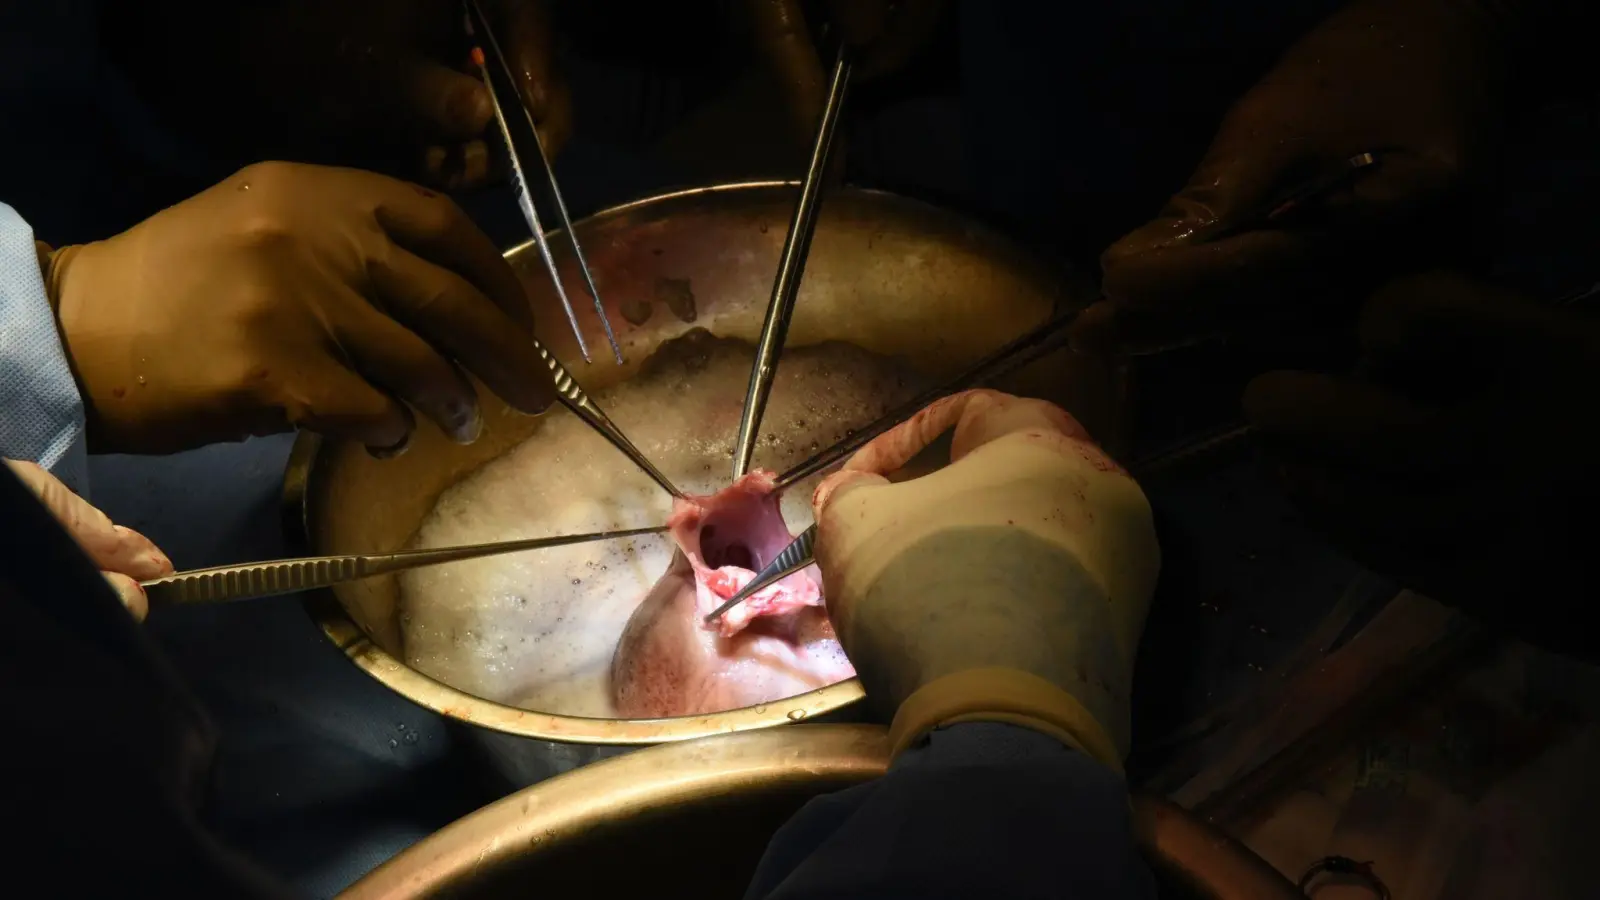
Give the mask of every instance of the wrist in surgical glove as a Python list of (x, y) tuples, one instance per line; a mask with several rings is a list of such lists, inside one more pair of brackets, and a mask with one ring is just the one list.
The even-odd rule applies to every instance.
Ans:
[[(1057, 406), (989, 391), (972, 391), (939, 401), (899, 428), (875, 440), (817, 489), (818, 555), (833, 625), (874, 703), (909, 716), (897, 729), (925, 729), (958, 717), (1040, 722), (1112, 765), (1127, 751), (1132, 664), (1160, 563), (1149, 506), (1138, 486), (1093, 444), (1081, 426)], [(923, 478), (892, 484), (884, 479), (952, 427), (951, 465)]]

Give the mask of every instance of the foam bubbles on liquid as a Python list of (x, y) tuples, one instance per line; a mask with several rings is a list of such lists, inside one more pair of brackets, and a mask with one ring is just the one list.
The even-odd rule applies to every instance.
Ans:
[[(560, 547), (414, 570), (401, 576), (401, 619), (407, 662), (431, 677), (487, 699), (545, 712), (598, 717), (614, 716), (606, 678), (617, 639), (633, 610), (669, 565), (672, 543), (665, 535)], [(670, 497), (565, 409), (550, 412), (529, 439), (446, 490), (419, 529), (415, 546), (434, 547), (661, 524), (670, 511)], [(664, 346), (639, 377), (598, 395), (595, 400), (654, 463), (687, 493), (708, 493), (725, 486), (754, 351), (747, 344), (692, 335)], [(781, 471), (875, 418), (918, 388), (909, 374), (849, 344), (829, 344), (787, 352), (779, 365), (754, 464)], [(809, 501), (815, 478), (787, 491), (781, 504), (787, 523), (795, 533), (812, 523)]]

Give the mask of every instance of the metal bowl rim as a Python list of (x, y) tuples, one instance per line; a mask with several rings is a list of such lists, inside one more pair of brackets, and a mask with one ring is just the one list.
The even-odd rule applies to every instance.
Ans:
[[(447, 717), (514, 736), (561, 742), (601, 745), (641, 745), (689, 740), (720, 734), (750, 731), (814, 718), (856, 703), (866, 695), (856, 677), (784, 700), (706, 715), (661, 719), (597, 719), (526, 710), (490, 701), (437, 681), (412, 668), (373, 642), (329, 590), (307, 592), (302, 603), (308, 614), (330, 640), (365, 673), (412, 702)], [(310, 541), (307, 502), (309, 482), (321, 442), (317, 436), (303, 432), (297, 435), (285, 472), (283, 498), (287, 531), (294, 546), (309, 547)], [(683, 197), (799, 185), (793, 180), (756, 180), (678, 189), (634, 200), (596, 212), (582, 222), (604, 219), (641, 207)], [(883, 190), (850, 188), (855, 193), (883, 196), (953, 216), (935, 205)], [(531, 239), (506, 251), (508, 257), (534, 245)]]
[[(511, 735), (560, 742), (602, 745), (641, 745), (688, 740), (726, 733), (747, 731), (810, 719), (854, 703), (865, 696), (858, 679), (853, 678), (801, 695), (765, 704), (706, 715), (659, 719), (607, 719), (571, 716), (527, 710), (487, 700), (426, 676), (377, 645), (351, 617), (330, 589), (305, 593), (302, 606), (327, 637), (364, 672), (412, 702), (446, 717)], [(306, 489), (322, 440), (308, 432), (296, 437), (286, 469), (283, 498), (290, 538), (303, 546), (309, 545)]]

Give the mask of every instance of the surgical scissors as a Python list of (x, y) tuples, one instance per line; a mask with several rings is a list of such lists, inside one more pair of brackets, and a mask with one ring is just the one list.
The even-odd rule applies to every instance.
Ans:
[[(551, 251), (530, 191), (520, 148), (531, 146), (541, 162), (546, 182), (564, 233), (572, 248), (586, 287), (618, 364), (624, 363), (623, 354), (598, 293), (591, 271), (574, 230), (547, 153), (510, 67), (477, 0), (466, 0), (466, 27), (469, 38), (483, 43), (473, 48), (472, 59), (481, 72), (506, 149), (518, 205), (531, 231), (585, 361), (591, 361), (591, 355)], [(520, 117), (509, 117), (502, 99), (502, 95), (516, 99), (524, 114)]]
[(423, 567), (502, 554), (598, 541), (651, 535), (666, 532), (666, 525), (561, 536), (523, 539), (452, 547), (404, 551), (388, 554), (309, 557), (224, 566), (187, 571), (140, 583), (152, 605), (207, 603), (286, 594), (327, 587), (346, 582)]

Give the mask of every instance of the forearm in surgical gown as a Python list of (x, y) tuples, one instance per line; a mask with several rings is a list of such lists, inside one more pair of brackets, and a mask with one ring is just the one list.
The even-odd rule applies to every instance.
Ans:
[(0, 457), (37, 462), (81, 494), (88, 488), (83, 405), (57, 330), (56, 319), (47, 297), (32, 229), (10, 206), (0, 202)]

